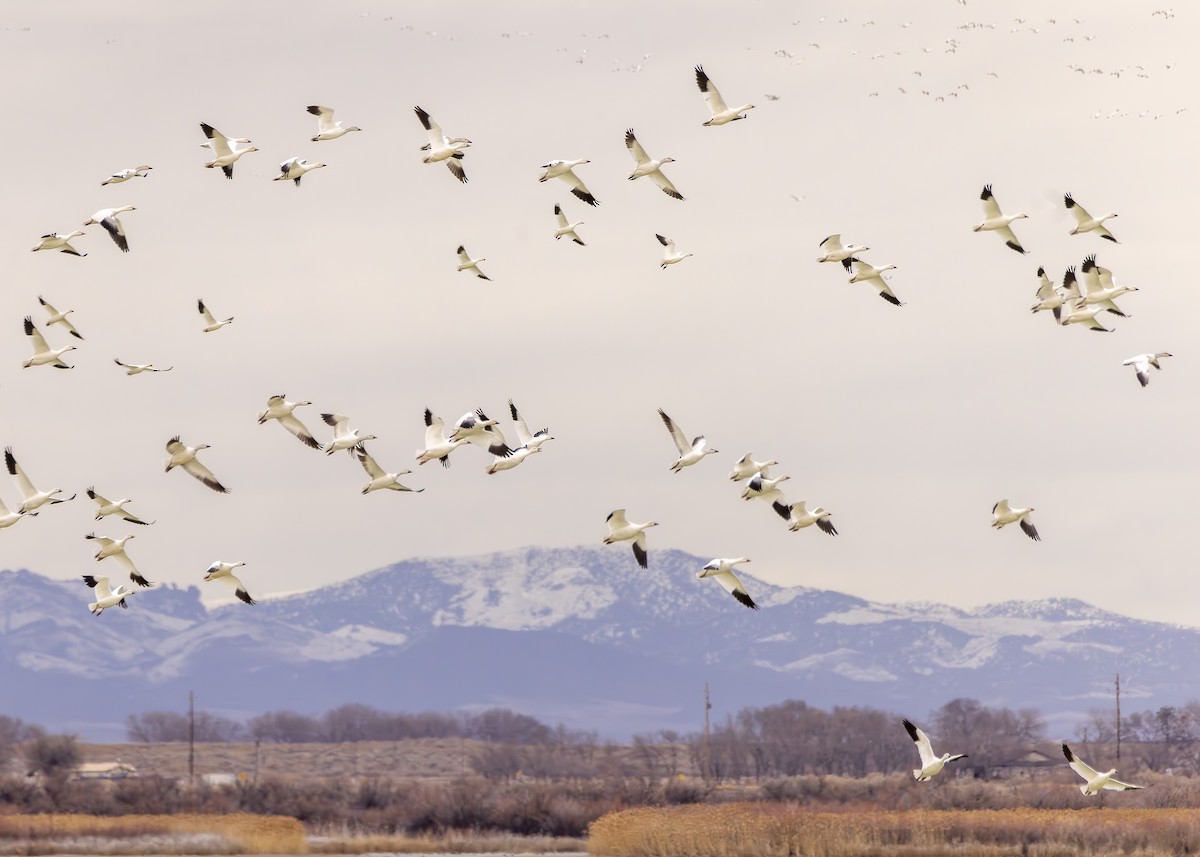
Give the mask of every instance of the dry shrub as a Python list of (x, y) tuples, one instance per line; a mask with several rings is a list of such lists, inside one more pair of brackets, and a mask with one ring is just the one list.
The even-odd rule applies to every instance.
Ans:
[(279, 854), (298, 854), (306, 852), (306, 840), (303, 826), (293, 818), (239, 814), (220, 815), (127, 815), (116, 817), (103, 817), (88, 815), (0, 815), (0, 848), (10, 852), (10, 846), (19, 842), (23, 854), (56, 853), (55, 841), (88, 839), (105, 840), (136, 840), (154, 837), (160, 847), (169, 846), (172, 837), (179, 839), (182, 853), (191, 853), (195, 835), (207, 834), (219, 837), (223, 847), (210, 853)]
[(535, 854), (585, 851), (586, 843), (583, 839), (552, 837), (523, 837), (507, 835), (493, 835), (450, 833), (439, 837), (385, 836), (319, 837), (310, 841), (310, 852), (324, 854), (407, 853), (444, 853), (467, 854), (499, 853), (508, 854)]
[(1200, 840), (1200, 817), (1195, 812), (1175, 809), (1007, 810), (876, 812), (854, 813), (807, 812), (801, 807), (743, 803), (720, 806), (690, 806), (659, 809), (641, 808), (606, 815), (590, 825), (589, 852), (610, 857), (788, 857), (799, 854), (829, 857), (864, 857), (877, 854), (932, 855), (952, 851), (965, 857), (1021, 853), (1039, 857), (1133, 853), (1153, 857), (1181, 854)]

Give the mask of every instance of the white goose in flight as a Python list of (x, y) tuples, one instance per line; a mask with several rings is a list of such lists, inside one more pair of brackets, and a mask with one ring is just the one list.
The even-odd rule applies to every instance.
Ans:
[(295, 187), (299, 187), (303, 176), (310, 171), (328, 166), (323, 162), (310, 163), (300, 157), (292, 157), (280, 163), (280, 174), (274, 177), (274, 181), (292, 180)]
[(1102, 790), (1112, 790), (1116, 791), (1140, 789), (1144, 787), (1117, 780), (1114, 776), (1117, 772), (1115, 768), (1103, 773), (1098, 772), (1073, 754), (1068, 745), (1064, 742), (1062, 746), (1063, 753), (1071, 768), (1086, 781), (1078, 788), (1086, 796), (1094, 795)]
[(903, 719), (902, 724), (916, 745), (920, 758), (921, 768), (912, 771), (915, 781), (927, 781), (941, 771), (946, 764), (968, 757), (967, 754), (953, 754), (945, 753), (940, 756), (935, 755), (928, 737), (924, 732), (907, 719)]
[(424, 420), (426, 425), (425, 442), (424, 448), (416, 451), (415, 456), (419, 465), (435, 460), (439, 460), (443, 467), (450, 467), (449, 456), (452, 451), (465, 443), (470, 442), (465, 438), (448, 439), (444, 431), (444, 422), (441, 418), (434, 415), (430, 409), (426, 408), (424, 412)]
[(867, 283), (877, 290), (881, 298), (896, 306), (903, 306), (888, 284), (883, 278), (882, 274), (897, 267), (893, 264), (877, 267), (863, 261), (856, 257), (852, 257), (841, 261), (847, 272), (854, 271), (848, 283)]
[(245, 154), (258, 151), (256, 147), (249, 145), (244, 148), (236, 148), (239, 142), (250, 142), (245, 138), (228, 138), (206, 123), (201, 123), (201, 127), (209, 141), (205, 145), (213, 151), (215, 157), (203, 166), (207, 168), (221, 168), (227, 179), (233, 179), (233, 166), (240, 157)]
[(740, 458), (734, 465), (729, 477), (731, 481), (739, 482), (749, 478), (757, 473), (761, 473), (765, 476), (769, 476), (769, 467), (778, 465), (778, 461), (772, 459), (762, 462), (755, 461), (750, 452)]
[(211, 448), (209, 444), (202, 444), (196, 447), (191, 447), (183, 444), (178, 435), (169, 440), (166, 445), (166, 451), (171, 454), (164, 471), (169, 472), (176, 467), (180, 467), (195, 478), (211, 489), (219, 493), (228, 493), (228, 489), (223, 486), (209, 469), (196, 458), (201, 450)]
[(745, 104), (735, 109), (730, 109), (713, 83), (700, 65), (695, 66), (696, 80), (698, 87), (704, 96), (712, 116), (702, 126), (716, 126), (746, 118), (746, 111), (754, 108), (754, 104)]
[(1020, 521), (1021, 530), (1031, 539), (1035, 541), (1040, 541), (1040, 537), (1036, 528), (1028, 516), (1035, 508), (1012, 508), (1007, 499), (1002, 499), (994, 505), (992, 512), (993, 516), (992, 527), (998, 529), (1008, 524)]
[(57, 250), (67, 254), (82, 257), (88, 254), (79, 252), (69, 243), (72, 238), (85, 235), (84, 231), (76, 230), (67, 234), (49, 233), (42, 235), (38, 245), (32, 248), (33, 252), (44, 250)]
[(121, 183), (135, 177), (147, 177), (152, 167), (148, 165), (141, 165), (134, 168), (120, 170), (101, 182), (101, 186), (113, 184)]
[(137, 375), (146, 372), (156, 373), (157, 372), (167, 372), (172, 370), (173, 366), (160, 369), (150, 363), (144, 364), (130, 364), (122, 361), (118, 358), (114, 358), (114, 363), (119, 366), (125, 368), (127, 376)]
[(1103, 225), (1106, 220), (1118, 217), (1116, 213), (1110, 213), (1098, 218), (1093, 217), (1080, 205), (1073, 198), (1070, 192), (1064, 194), (1064, 203), (1067, 210), (1071, 212), (1077, 222), (1076, 227), (1070, 231), (1069, 235), (1074, 235), (1092, 231), (1096, 232), (1101, 238), (1109, 240), (1115, 243), (1119, 243), (1108, 229)]
[(322, 413), (321, 417), (324, 422), (333, 428), (333, 438), (325, 450), (325, 454), (330, 455), (341, 450), (350, 451), (359, 444), (369, 440), (376, 440), (378, 436), (370, 435), (360, 435), (359, 430), (349, 428), (349, 417), (344, 415), (329, 413)]
[(1003, 214), (992, 192), (992, 188), (990, 184), (984, 186), (980, 197), (985, 219), (973, 228), (974, 232), (987, 231), (994, 231), (1001, 236), (1007, 246), (1017, 252), (1022, 254), (1026, 252), (1011, 229), (1010, 224), (1018, 219), (1028, 218), (1027, 214), (1021, 213), (1011, 216)]
[(463, 183), (468, 183), (461, 161), (465, 156), (461, 150), (470, 146), (471, 142), (468, 138), (462, 137), (449, 138), (444, 133), (440, 125), (418, 105), (414, 111), (428, 133), (429, 141), (420, 149), (429, 153), (422, 158), (422, 163), (428, 164), (444, 162), (453, 176)]
[(94, 558), (99, 561), (112, 557), (128, 571), (131, 580), (140, 587), (149, 587), (154, 585), (140, 574), (131, 559), (127, 556), (126, 549), (127, 541), (135, 537), (131, 535), (118, 539), (114, 539), (97, 536), (93, 533), (88, 533), (84, 538), (91, 541), (95, 541), (99, 546)]
[(47, 505), (52, 505), (73, 500), (76, 494), (66, 498), (54, 496), (63, 493), (63, 489), (57, 488), (47, 491), (39, 491), (33, 484), (15, 458), (11, 447), (5, 447), (5, 461), (8, 472), (12, 476), (21, 495), (22, 501), (18, 508), (18, 512), (36, 514), (37, 510)]
[(56, 368), (69, 369), (73, 367), (63, 362), (61, 358), (66, 352), (75, 350), (75, 346), (71, 345), (64, 346), (57, 349), (51, 349), (42, 335), (33, 322), (31, 316), (25, 316), (23, 323), (23, 328), (33, 350), (33, 356), (21, 363), (23, 369), (41, 365), (50, 365)]
[(683, 468), (696, 464), (708, 455), (718, 453), (717, 449), (709, 447), (705, 435), (699, 435), (689, 442), (681, 430), (660, 407), (657, 412), (669, 433), (679, 453), (677, 460), (669, 469), (673, 472), (680, 473)]
[(486, 469), (487, 475), (493, 475), (498, 472), (515, 468), (531, 455), (542, 451), (540, 446), (531, 447), (523, 445), (510, 450), (507, 455), (494, 457), (493, 462)]
[(1138, 287), (1116, 286), (1112, 271), (1096, 264), (1095, 253), (1086, 257), (1080, 269), (1084, 285), (1083, 300), (1088, 305), (1097, 304), (1107, 311), (1123, 318), (1128, 317), (1114, 302), (1115, 298), (1131, 292), (1139, 291)]
[(451, 440), (464, 440), (484, 448), (495, 457), (504, 457), (513, 452), (506, 442), (502, 432), (497, 425), (497, 421), (487, 417), (481, 409), (477, 409), (473, 412), (467, 412), (457, 422), (450, 436)]
[(717, 558), (707, 563), (697, 575), (697, 579), (713, 578), (740, 603), (749, 608), (758, 610), (759, 606), (755, 603), (742, 583), (733, 570), (734, 566), (751, 561), (746, 557), (728, 559)]
[(1098, 332), (1113, 332), (1112, 329), (1104, 327), (1095, 317), (1107, 308), (1098, 304), (1088, 305), (1083, 298), (1073, 301), (1068, 301), (1064, 306), (1059, 324), (1063, 326), (1074, 324), (1080, 324), (1090, 330)]
[(782, 491), (778, 488), (778, 484), (791, 478), (787, 475), (782, 475), (773, 478), (767, 477), (760, 472), (751, 477), (741, 495), (741, 499), (747, 501), (755, 499), (760, 499), (770, 504), (775, 512), (782, 518), (788, 520), (790, 516), (790, 508)]
[(464, 245), (459, 245), (456, 251), (459, 259), (459, 263), (457, 267), (457, 271), (461, 272), (465, 271), (474, 272), (478, 278), (490, 281), (491, 278), (482, 272), (477, 266), (478, 262), (486, 261), (486, 257), (480, 257), (476, 259), (472, 259), (466, 250)]
[(1053, 283), (1046, 274), (1044, 267), (1038, 267), (1037, 274), (1039, 281), (1039, 287), (1036, 293), (1037, 302), (1031, 307), (1031, 312), (1035, 313), (1048, 310), (1052, 312), (1056, 322), (1060, 322), (1062, 309), (1066, 297), (1056, 289)]
[(691, 252), (683, 253), (676, 251), (675, 246), (675, 240), (667, 238), (660, 234), (656, 234), (656, 238), (665, 248), (663, 257), (660, 267), (665, 270), (669, 265), (678, 263), (684, 259), (693, 255)]
[(390, 490), (417, 493), (422, 492), (426, 489), (412, 489), (405, 486), (398, 481), (400, 476), (411, 474), (411, 470), (405, 469), (395, 473), (386, 472), (366, 450), (365, 443), (361, 442), (353, 448), (353, 453), (371, 480), (361, 489), (361, 493), (365, 495), (378, 490)]
[(1134, 365), (1137, 380), (1144, 389), (1150, 382), (1149, 370), (1151, 366), (1157, 370), (1161, 370), (1160, 359), (1174, 356), (1169, 352), (1143, 354), (1128, 358), (1121, 363), (1125, 366)]
[(49, 312), (49, 317), (46, 322), (47, 328), (56, 324), (62, 325), (67, 330), (69, 334), (81, 340), (84, 339), (67, 317), (75, 311), (73, 310), (59, 311), (53, 305), (46, 301), (43, 297), (39, 296), (37, 301)]
[(343, 127), (343, 122), (333, 122), (334, 111), (332, 108), (315, 105), (306, 106), (306, 111), (318, 118), (318, 133), (310, 140), (314, 142), (327, 141), (337, 139), (351, 132), (357, 132), (363, 130), (357, 126)]
[(137, 593), (137, 590), (127, 588), (124, 584), (118, 585), (115, 590), (110, 588), (108, 577), (101, 576), (83, 575), (82, 578), (86, 585), (95, 590), (96, 601), (88, 604), (88, 609), (94, 615), (100, 615), (105, 609), (119, 605), (122, 609), (128, 609), (126, 598)]
[(571, 188), (571, 193), (589, 205), (598, 206), (599, 202), (591, 193), (584, 184), (573, 171), (574, 167), (590, 163), (589, 159), (563, 160), (559, 159), (540, 165), (544, 172), (539, 178), (539, 182), (545, 182), (552, 178), (562, 178)]
[(676, 162), (674, 158), (651, 159), (635, 136), (634, 131), (631, 127), (625, 134), (625, 141), (627, 148), (635, 161), (635, 168), (627, 178), (632, 181), (644, 176), (648, 176), (669, 196), (680, 201), (685, 200), (673, 184), (660, 170), (664, 164)]
[(815, 524), (821, 531), (832, 536), (839, 535), (831, 520), (831, 513), (819, 506), (810, 511), (806, 508), (806, 501), (802, 500), (788, 505), (788, 522), (790, 531), (795, 532)]
[(87, 496), (97, 503), (98, 508), (95, 514), (95, 520), (99, 521), (105, 517), (114, 515), (121, 519), (137, 525), (149, 525), (155, 523), (144, 521), (123, 508), (126, 503), (131, 502), (130, 498), (125, 498), (115, 501), (110, 500), (96, 492), (93, 487), (88, 487), (86, 491)]
[(219, 580), (234, 587), (236, 596), (240, 600), (249, 605), (257, 603), (249, 594), (241, 580), (232, 574), (233, 569), (247, 565), (244, 561), (226, 562), (217, 560), (213, 562), (205, 572), (204, 582)]
[(18, 510), (14, 512), (0, 499), (0, 529), (4, 529), (14, 525), (23, 517), (28, 513)]
[(267, 408), (257, 414), (257, 424), (262, 425), (271, 420), (275, 420), (305, 445), (317, 450), (324, 448), (315, 438), (310, 431), (293, 413), (296, 408), (313, 404), (309, 401), (290, 402), (283, 393), (267, 398)]
[(235, 317), (229, 317), (223, 320), (218, 321), (206, 305), (203, 299), (198, 299), (197, 305), (199, 314), (201, 315), (205, 325), (202, 332), (209, 333), (214, 332), (231, 323)]
[(554, 439), (547, 427), (535, 432), (530, 431), (524, 419), (511, 399), (508, 402), (510, 415), (515, 424), (518, 438), (522, 446), (536, 449), (546, 442)]
[(575, 230), (579, 225), (583, 225), (584, 221), (580, 221), (570, 222), (562, 209), (560, 205), (556, 204), (554, 210), (558, 224), (558, 227), (555, 233), (555, 239), (557, 240), (563, 237), (568, 237), (581, 246), (586, 246), (577, 234)]
[(633, 523), (628, 521), (625, 514), (625, 509), (617, 509), (610, 513), (606, 520), (611, 533), (602, 541), (606, 546), (619, 541), (631, 541), (633, 553), (639, 566), (644, 569), (648, 568), (647, 549), (645, 530), (658, 525), (657, 522)]
[(120, 207), (101, 209), (93, 214), (88, 220), (83, 223), (84, 226), (99, 224), (107, 231), (122, 252), (129, 252), (129, 246), (123, 225), (117, 217), (118, 214), (136, 210), (135, 206), (128, 205)]
[(840, 234), (833, 234), (824, 239), (818, 246), (825, 249), (823, 255), (816, 260), (820, 263), (829, 262), (844, 262), (856, 254), (870, 250), (868, 246), (851, 245), (843, 245), (840, 240)]

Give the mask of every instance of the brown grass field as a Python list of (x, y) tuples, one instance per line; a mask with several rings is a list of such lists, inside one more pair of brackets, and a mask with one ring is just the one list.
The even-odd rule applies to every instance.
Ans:
[(303, 824), (292, 818), (237, 813), (218, 815), (187, 814), (171, 815), (128, 815), (117, 817), (81, 815), (0, 815), (0, 855), (98, 854), (302, 854), (308, 852)]
[(1123, 809), (1045, 810), (1031, 809), (934, 811), (809, 812), (796, 805), (741, 804), (630, 809), (605, 815), (590, 825), (589, 853), (604, 857), (849, 857), (959, 855), (963, 857), (1078, 857), (1082, 855), (1128, 854), (1143, 857), (1173, 857), (1195, 851), (1200, 844), (1200, 813), (1186, 809)]

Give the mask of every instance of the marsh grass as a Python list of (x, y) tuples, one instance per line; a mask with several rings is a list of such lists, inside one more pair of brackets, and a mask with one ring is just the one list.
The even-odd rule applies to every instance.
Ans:
[(872, 857), (883, 853), (905, 857), (931, 857), (951, 853), (965, 857), (1077, 857), (1081, 855), (1135, 854), (1141, 857), (1172, 857), (1195, 850), (1200, 842), (1200, 814), (1187, 809), (1114, 809), (1048, 810), (1044, 809), (871, 811), (865, 812), (809, 812), (796, 805), (739, 804), (630, 809), (605, 815), (590, 825), (589, 853), (606, 857), (724, 857)]
[(116, 817), (65, 814), (0, 815), (0, 855), (90, 854), (299, 854), (307, 851), (304, 827), (294, 818), (237, 813), (233, 814), (127, 815)]
[(438, 836), (374, 835), (344, 835), (315, 836), (309, 839), (309, 853), (334, 854), (394, 853), (401, 854), (443, 853), (456, 854), (543, 854), (586, 851), (586, 840), (568, 837), (490, 835), (480, 832), (456, 832)]

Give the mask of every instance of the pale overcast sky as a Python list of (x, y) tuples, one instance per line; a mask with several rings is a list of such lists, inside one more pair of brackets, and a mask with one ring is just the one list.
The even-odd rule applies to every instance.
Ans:
[[(1197, 290), (1186, 269), (1199, 109), (1195, 109), (1194, 12), (1152, 16), (1151, 5), (1113, 2), (795, 2), (645, 4), (318, 2), (94, 3), (9, 2), (0, 13), (0, 70), (8, 82), (5, 199), (0, 215), (0, 433), (39, 488), (61, 486), (81, 497), (0, 533), (0, 564), (66, 579), (99, 571), (83, 534), (137, 535), (128, 552), (151, 580), (194, 585), (212, 559), (246, 560), (245, 581), (257, 597), (321, 586), (412, 556), (477, 554), (529, 545), (598, 544), (612, 508), (660, 522), (649, 543), (709, 556), (752, 556), (754, 573), (774, 583), (834, 588), (875, 600), (937, 600), (964, 606), (1015, 598), (1074, 596), (1141, 617), (1193, 624), (1200, 584), (1193, 573), (1192, 490), (1197, 478)], [(508, 398), (558, 438), (517, 470), (488, 477), (480, 449), (456, 451), (450, 470), (414, 464), (426, 405), (450, 422), (476, 406), (500, 418)], [(1030, 315), (1039, 264), (1056, 278), (1091, 251), (1124, 282), (1139, 286), (1109, 335), (1055, 327), (1048, 314)], [(254, 416), (275, 392), (316, 403), (297, 412), (326, 441), (320, 411), (347, 413), (385, 469), (417, 469), (406, 481), (426, 493), (359, 496), (366, 475), (347, 455), (321, 456)], [(829, 507), (841, 536), (789, 531), (764, 503), (743, 503), (726, 473), (743, 452), (781, 460), (787, 497)], [(29, 353), (20, 321), (28, 313), (44, 328), (37, 295), (66, 310), (84, 335), (69, 372), (19, 366)], [(898, 265), (890, 280), (905, 306), (893, 307), (818, 258), (818, 241), (833, 232), (872, 249), (864, 259)], [(98, 226), (75, 243), (87, 258), (29, 251), (43, 232), (75, 230), (97, 209), (123, 205), (131, 253), (122, 255)], [(464, 187), (441, 165), (421, 165), (420, 104), (452, 135), (470, 136)], [(163, 474), (167, 438), (213, 445), (202, 458), (233, 493), (218, 496), (183, 473)], [(627, 175), (633, 165), (622, 140), (630, 126), (653, 157), (669, 155), (682, 203)], [(230, 181), (205, 168), (200, 121), (255, 142)], [(1029, 255), (972, 231), (988, 181), (1005, 211), (1031, 215), (1014, 226)], [(722, 451), (677, 476), (657, 407)], [(748, 120), (710, 129), (692, 68), (701, 62), (730, 104), (755, 103)], [(1117, 247), (1092, 235), (1070, 237), (1064, 190), (1095, 214), (1116, 210)], [(579, 175), (603, 204), (589, 209), (560, 182), (537, 183), (539, 163), (584, 156)], [(1033, 507), (1042, 543), (988, 526), (998, 498)], [(93, 523), (88, 484), (157, 524)], [(365, 132), (316, 145), (312, 103), (328, 105)], [(1143, 391), (1121, 359), (1162, 349), (1177, 354)], [(296, 188), (270, 179), (291, 155), (329, 163)], [(583, 225), (584, 247), (553, 239), (555, 203)], [(459, 243), (486, 260), (490, 283), (454, 271)], [(657, 231), (696, 256), (661, 271)], [(194, 307), (198, 296), (234, 325), (206, 336)], [(176, 366), (168, 375), (126, 377), (112, 359)], [(109, 173), (151, 163), (151, 177), (101, 188)], [(0, 497), (12, 505), (16, 488), (0, 478)]]

